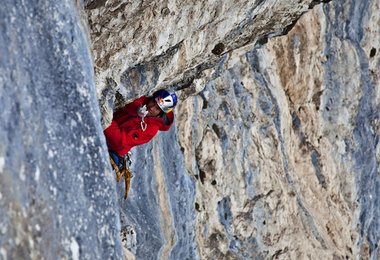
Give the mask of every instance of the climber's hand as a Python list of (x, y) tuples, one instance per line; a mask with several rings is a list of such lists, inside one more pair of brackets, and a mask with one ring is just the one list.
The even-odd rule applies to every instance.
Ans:
[(149, 113), (148, 112), (145, 104), (144, 106), (140, 106), (137, 108), (137, 112), (138, 116), (142, 118), (147, 117), (145, 116)]

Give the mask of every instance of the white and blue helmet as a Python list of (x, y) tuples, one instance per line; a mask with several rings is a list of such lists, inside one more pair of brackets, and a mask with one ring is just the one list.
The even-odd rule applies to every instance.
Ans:
[(166, 113), (170, 112), (176, 105), (177, 103), (177, 96), (174, 92), (172, 93), (169, 92), (165, 90), (157, 90), (153, 95), (154, 98), (156, 102), (162, 111)]

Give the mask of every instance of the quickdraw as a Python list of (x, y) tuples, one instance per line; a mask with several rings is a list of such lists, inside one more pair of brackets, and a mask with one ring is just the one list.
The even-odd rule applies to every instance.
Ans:
[(147, 125), (144, 120), (144, 116), (141, 121), (141, 125), (142, 131), (145, 131), (147, 127)]

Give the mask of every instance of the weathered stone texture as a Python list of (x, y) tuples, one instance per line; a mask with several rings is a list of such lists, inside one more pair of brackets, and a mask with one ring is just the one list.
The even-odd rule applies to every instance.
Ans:
[[(167, 258), (235, 259), (270, 258), (293, 259), (344, 259), (378, 257), (379, 229), (379, 210), (376, 202), (379, 197), (379, 44), (379, 1), (338, 1), (317, 5), (319, 1), (236, 1), (182, 2), (164, 1), (147, 3), (122, 1), (118, 2), (93, 1), (87, 6), (96, 66), (96, 77), (105, 127), (111, 118), (112, 111), (119, 103), (164, 86), (178, 90), (182, 101), (177, 110), (176, 130), (162, 135), (151, 144), (136, 149), (135, 180), (130, 201), (123, 205), (126, 221), (134, 226), (144, 239), (137, 239), (137, 257), (157, 256)], [(147, 208), (161, 216), (152, 223)], [(150, 161), (154, 161), (155, 168), (145, 166)], [(151, 239), (152, 233), (159, 234), (160, 239)], [(314, 8), (297, 21), (300, 15), (313, 7)], [(274, 37), (286, 32), (286, 36)]]
[[(89, 50), (73, 2), (68, 1), (4, 0), (0, 12), (0, 120), (0, 259), (53, 259), (57, 257), (75, 259), (109, 259), (122, 257), (122, 243), (129, 249), (124, 256), (139, 259), (379, 259), (380, 137), (380, 13), (378, 0), (324, 0), (178, 1), (77, 0), (88, 21), (95, 71), (95, 89)], [(113, 109), (138, 96), (162, 87), (177, 90), (182, 100), (176, 109), (176, 123), (169, 132), (162, 133), (150, 143), (133, 150), (134, 177), (128, 200), (123, 201), (124, 185), (120, 182), (116, 187), (120, 195), (117, 202), (114, 181), (110, 171), (95, 90), (100, 103), (103, 128), (111, 121)], [(119, 240), (119, 210), (124, 240)]]
[(286, 36), (270, 39), (265, 46), (256, 48), (238, 57), (228, 56), (222, 65), (226, 69), (197, 96), (187, 100), (179, 107), (178, 118), (179, 138), (189, 173), (202, 177), (197, 183), (196, 201), (198, 205), (197, 227), (200, 255), (206, 258), (213, 256), (228, 258), (231, 254), (238, 258), (253, 257), (296, 259), (309, 257), (317, 259), (378, 257), (379, 229), (377, 199), (380, 195), (379, 184), (379, 124), (379, 82), (377, 76), (380, 62), (375, 50), (379, 44), (378, 29), (375, 25), (379, 22), (378, 3), (368, 1), (360, 3), (337, 1), (328, 5), (320, 6), (302, 17)]
[(0, 259), (109, 259), (122, 257), (122, 247), (119, 237), (119, 216), (113, 175), (109, 164), (105, 142), (100, 124), (100, 113), (96, 99), (89, 45), (79, 21), (73, 1), (35, 1), (6, 0), (1, 2), (0, 15), (0, 187)]
[(124, 101), (162, 87), (169, 86), (174, 89), (179, 89), (187, 86), (199, 78), (209, 79), (211, 73), (206, 70), (213, 69), (220, 60), (223, 55), (243, 46), (260, 42), (265, 42), (269, 36), (283, 33), (311, 6), (318, 2), (310, 0), (298, 1), (210, 1), (204, 2), (184, 1), (157, 1), (153, 2), (135, 1), (87, 1), (87, 10), (93, 48), (98, 96), (101, 101), (104, 128), (110, 123), (113, 106), (112, 99), (117, 91), (120, 97)]

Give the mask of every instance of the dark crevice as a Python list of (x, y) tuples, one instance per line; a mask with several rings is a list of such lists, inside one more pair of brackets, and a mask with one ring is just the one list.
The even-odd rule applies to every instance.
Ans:
[(213, 124), (212, 127), (213, 130), (219, 139), (220, 139), (221, 135), (221, 132), (219, 127), (215, 124)]
[(85, 5), (85, 9), (94, 9), (104, 6), (107, 1), (108, 0), (92, 0), (94, 1), (88, 0), (90, 1), (86, 1)]
[(223, 53), (225, 49), (225, 45), (223, 43), (220, 43), (216, 44), (212, 51), (213, 54), (218, 56), (222, 54)]
[(312, 101), (314, 104), (317, 111), (320, 109), (321, 99), (322, 93), (323, 95), (323, 90), (316, 92), (312, 97)]
[(316, 5), (323, 3), (328, 3), (332, 1), (333, 0), (318, 0), (311, 2), (309, 6), (309, 9), (313, 9)]
[(264, 35), (262, 36), (257, 40), (257, 44), (260, 45), (265, 45), (268, 41), (268, 37), (269, 37), (268, 35)]
[(372, 48), (370, 52), (370, 58), (373, 58), (376, 54), (376, 48)]
[(199, 170), (200, 172), (199, 176), (202, 184), (204, 184), (204, 181), (206, 177), (206, 173), (202, 170), (201, 169)]
[(298, 21), (298, 20), (300, 17), (299, 18), (294, 20), (292, 23), (285, 27), (282, 34), (285, 35), (286, 35), (291, 31)]
[(195, 207), (196, 211), (201, 212), (199, 203), (195, 202)]

